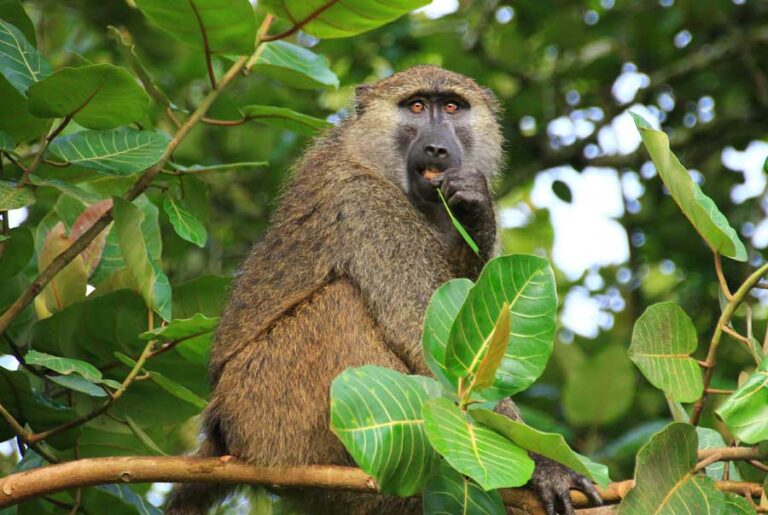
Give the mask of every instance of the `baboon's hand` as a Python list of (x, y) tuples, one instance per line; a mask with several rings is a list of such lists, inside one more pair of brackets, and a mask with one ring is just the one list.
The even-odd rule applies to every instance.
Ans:
[(562, 465), (552, 460), (536, 454), (530, 453), (536, 463), (536, 467), (531, 482), (532, 487), (544, 505), (547, 515), (554, 515), (558, 514), (573, 515), (575, 511), (570, 499), (570, 489), (580, 490), (584, 493), (597, 505), (602, 505), (602, 500), (593, 483), (585, 477)]
[(441, 174), (439, 186), (449, 206), (461, 221), (475, 227), (483, 226), (487, 221), (493, 221), (493, 208), (486, 178), (479, 172), (473, 169), (453, 168), (447, 170)]

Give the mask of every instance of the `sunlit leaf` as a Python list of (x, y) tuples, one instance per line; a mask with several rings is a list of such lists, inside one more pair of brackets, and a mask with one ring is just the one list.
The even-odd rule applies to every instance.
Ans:
[(75, 68), (69, 67), (57, 71), (46, 78), (32, 85), (28, 90), (29, 110), (36, 116), (47, 118), (73, 116), (75, 121), (84, 127), (91, 129), (108, 129), (135, 122), (146, 115), (149, 104), (149, 97), (127, 70), (110, 64), (95, 64)]
[(543, 371), (551, 352), (555, 328), (557, 301), (553, 273), (546, 259), (528, 255), (510, 255), (494, 259), (486, 265), (476, 283), (469, 292), (451, 329), (446, 350), (446, 366), (449, 372), (459, 377), (465, 377), (475, 374), (487, 350), (486, 342), (493, 331), (502, 306), (506, 301), (510, 306), (510, 330), (506, 353), (496, 374), (496, 378), (492, 387), (483, 391), (482, 395), (490, 400), (498, 400), (523, 390), (535, 381)]
[(375, 478), (382, 492), (402, 496), (412, 495), (420, 491), (434, 467), (438, 457), (427, 440), (421, 413), (423, 402), (439, 394), (439, 388), (434, 380), (420, 376), (407, 376), (393, 370), (372, 366), (348, 369), (334, 379), (331, 388), (331, 428), (360, 467)]
[(662, 131), (655, 130), (639, 115), (631, 113), (645, 145), (663, 182), (682, 211), (712, 250), (738, 261), (746, 261), (748, 256), (746, 249), (735, 230), (710, 197), (705, 195), (670, 149), (668, 136)]
[(241, 108), (241, 111), (246, 118), (262, 123), (292, 131), (300, 134), (313, 135), (321, 130), (331, 126), (329, 122), (325, 120), (317, 118), (282, 107), (259, 105), (249, 105)]
[(110, 130), (98, 131), (84, 131), (57, 138), (49, 146), (50, 151), (62, 160), (108, 174), (127, 175), (143, 171), (158, 162), (166, 149), (170, 140), (167, 135), (155, 132), (135, 130), (129, 127)]
[(471, 416), (477, 421), (503, 435), (522, 448), (552, 459), (583, 475), (604, 487), (610, 482), (607, 467), (593, 462), (587, 458), (573, 451), (568, 445), (562, 435), (540, 431), (485, 408), (476, 408), (469, 411)]
[(440, 188), (436, 190), (445, 210), (449, 217), (454, 227), (474, 253), (479, 256), (479, 248), (477, 244), (461, 223), (456, 217), (450, 208), (443, 194)]
[[(35, 308), (39, 318), (45, 318), (55, 312), (60, 311), (70, 305), (85, 299), (88, 274), (82, 255), (77, 255), (49, 282), (35, 299)], [(66, 234), (64, 225), (60, 221), (48, 234), (38, 257), (38, 270), (43, 270), (49, 266), (54, 259), (71, 245), (71, 241)]]
[(327, 59), (305, 48), (283, 41), (276, 41), (265, 44), (262, 52), (252, 69), (258, 74), (278, 80), (290, 86), (300, 88), (339, 87), (338, 77), (330, 70)]
[(113, 214), (115, 222), (114, 226), (122, 254), (135, 282), (137, 290), (142, 296), (149, 307), (158, 312), (164, 319), (169, 320), (171, 316), (171, 289), (167, 278), (160, 267), (159, 256), (153, 256), (142, 226), (145, 216), (144, 212), (136, 205), (116, 196), (113, 200)]
[(397, 0), (384, 2), (377, 0), (358, 0), (352, 4), (330, 0), (263, 0), (260, 4), (276, 15), (293, 23), (301, 23), (303, 31), (321, 38), (338, 38), (351, 36), (374, 29), (394, 20), (410, 11), (428, 4), (430, 0)]
[(445, 353), (452, 324), (474, 283), (468, 279), (461, 278), (448, 281), (435, 291), (428, 306), (424, 320), (424, 328), (422, 334), (422, 347), (427, 365), (438, 380), (449, 389), (455, 388), (458, 384), (456, 376), (449, 373), (445, 366)]
[(63, 375), (76, 374), (91, 382), (99, 382), (102, 378), (101, 372), (93, 365), (85, 361), (77, 359), (55, 356), (50, 354), (39, 352), (34, 350), (30, 350), (25, 354), (24, 359), (27, 364), (47, 368)]
[(765, 358), (755, 372), (732, 394), (716, 409), (717, 415), (722, 419), (737, 438), (746, 443), (755, 444), (768, 439), (768, 358)]
[(154, 339), (165, 342), (185, 339), (213, 332), (218, 324), (220, 317), (208, 317), (201, 313), (196, 313), (193, 317), (185, 319), (174, 319), (168, 324), (150, 331), (146, 331), (138, 336), (144, 340), (150, 340)]
[(485, 491), (473, 481), (459, 473), (446, 462), (442, 462), (424, 487), (423, 500), (424, 514), (451, 514), (504, 515), (506, 511), (500, 495), (497, 491)]
[[(105, 199), (91, 205), (80, 214), (72, 226), (70, 235), (70, 239), (73, 243), (84, 233), (93, 226), (96, 221), (108, 211), (112, 208), (112, 199)], [(102, 253), (106, 242), (107, 230), (102, 230), (98, 236), (91, 241), (91, 242), (81, 254), (85, 266), (89, 276), (95, 271), (100, 262)]]
[(28, 88), (35, 83), (43, 79), (51, 73), (50, 65), (27, 39), (20, 29), (0, 18), (0, 72), (20, 94), (26, 95)]
[(704, 475), (696, 474), (695, 469), (697, 461), (697, 435), (693, 426), (683, 423), (673, 423), (654, 436), (649, 443), (640, 450), (637, 457), (635, 476), (636, 485), (626, 496), (619, 507), (618, 513), (622, 515), (634, 515), (654, 513), (660, 515), (677, 515), (681, 513), (720, 513), (725, 503), (724, 495), (716, 488), (712, 479)]
[(22, 208), (34, 203), (35, 199), (34, 193), (28, 187), (19, 187), (14, 183), (7, 181), (0, 181), (0, 211), (3, 211)]
[(432, 446), (459, 472), (472, 478), (486, 491), (497, 488), (521, 486), (529, 480), (534, 468), (534, 462), (525, 451), (511, 441), (492, 430), (481, 425), (476, 424), (450, 400), (445, 398), (437, 398), (425, 402), (422, 411), (426, 433)]
[(166, 197), (163, 202), (163, 208), (169, 219), (176, 233), (183, 239), (193, 243), (199, 247), (204, 247), (207, 240), (207, 232), (205, 226), (191, 213), (182, 206), (179, 201), (171, 197)]
[(698, 346), (696, 330), (691, 320), (681, 307), (671, 301), (651, 305), (635, 323), (631, 345), (627, 355), (640, 369), (651, 384), (664, 391), (671, 399), (681, 402), (692, 402), (698, 399), (703, 391), (703, 380), (700, 366), (691, 356)]
[(468, 387), (471, 390), (478, 391), (486, 388), (492, 385), (494, 381), (496, 372), (505, 354), (510, 331), (510, 311), (508, 302), (504, 302), (499, 313), (494, 329), (488, 337), (487, 342), (483, 342), (483, 346), (487, 347), (471, 382)]
[(756, 515), (756, 511), (743, 496), (732, 493), (726, 493), (725, 498), (724, 515)]

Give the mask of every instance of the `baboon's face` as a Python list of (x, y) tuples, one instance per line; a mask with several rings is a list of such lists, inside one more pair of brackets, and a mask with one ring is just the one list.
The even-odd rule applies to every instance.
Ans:
[(405, 158), (406, 171), (411, 189), (421, 197), (430, 199), (436, 195), (433, 183), (447, 168), (461, 168), (468, 147), (471, 143), (471, 112), (472, 107), (468, 101), (452, 91), (417, 92), (401, 101), (398, 106), (400, 122), (398, 138), (399, 150)]

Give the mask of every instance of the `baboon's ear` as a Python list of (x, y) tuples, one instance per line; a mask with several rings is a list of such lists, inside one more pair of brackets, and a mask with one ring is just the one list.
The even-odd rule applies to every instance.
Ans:
[(363, 114), (367, 101), (368, 94), (373, 90), (373, 86), (368, 84), (360, 84), (355, 89), (355, 108), (358, 115)]

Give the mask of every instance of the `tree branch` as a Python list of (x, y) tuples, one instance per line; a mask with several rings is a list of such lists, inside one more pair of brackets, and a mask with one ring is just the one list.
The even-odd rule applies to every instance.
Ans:
[[(65, 250), (55, 258), (47, 268), (43, 270), (27, 289), (0, 317), (0, 334), (4, 333), (11, 323), (33, 300), (39, 293), (57, 274), (89, 245), (112, 221), (112, 213), (110, 209)], [(249, 56), (243, 56), (238, 59), (222, 78), (217, 89), (212, 90), (203, 100), (199, 106), (178, 130), (158, 162), (144, 173), (124, 196), (125, 200), (132, 201), (144, 192), (194, 126), (201, 120), (215, 100), (226, 87), (245, 67), (249, 60)], [(262, 25), (260, 34), (264, 32), (272, 21), (272, 17), (268, 16)], [(259, 43), (253, 55), (259, 54), (264, 47)]]
[[(358, 468), (336, 466), (312, 465), (301, 467), (273, 468), (255, 466), (224, 458), (164, 457), (151, 457), (135, 456), (85, 459), (19, 472), (0, 479), (0, 508), (13, 505), (35, 497), (74, 488), (113, 483), (174, 482), (247, 484), (286, 488), (320, 488), (375, 493), (379, 491), (374, 479)], [(524, 488), (500, 490), (505, 504), (518, 507), (534, 514), (543, 513), (542, 506), (532, 491)], [(728, 481), (717, 481), (716, 486), (722, 491), (743, 494), (747, 492), (754, 497), (762, 495), (762, 486), (755, 483)], [(634, 481), (628, 480), (610, 484), (606, 489), (598, 489), (606, 503), (618, 503), (634, 485)], [(589, 501), (583, 493), (572, 490), (571, 495), (575, 507), (589, 506)]]

